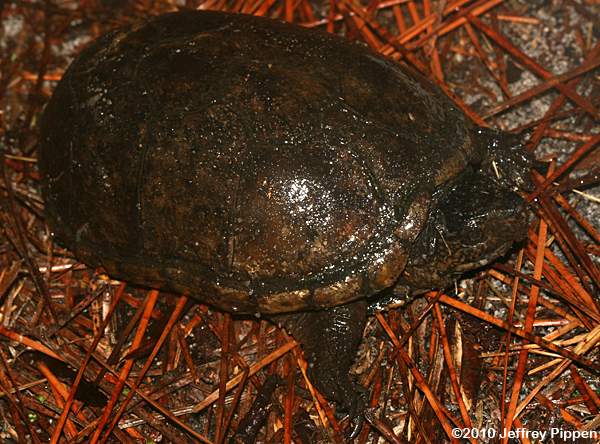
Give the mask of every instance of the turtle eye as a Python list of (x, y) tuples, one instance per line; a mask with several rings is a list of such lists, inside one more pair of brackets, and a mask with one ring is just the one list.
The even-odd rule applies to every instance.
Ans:
[(465, 173), (472, 173), (481, 172), (482, 164), (481, 159), (474, 158), (469, 164), (467, 164), (464, 170)]
[(479, 214), (466, 221), (464, 228), (462, 233), (461, 240), (464, 245), (473, 245), (478, 244), (485, 240), (484, 230), (484, 226), (485, 216)]

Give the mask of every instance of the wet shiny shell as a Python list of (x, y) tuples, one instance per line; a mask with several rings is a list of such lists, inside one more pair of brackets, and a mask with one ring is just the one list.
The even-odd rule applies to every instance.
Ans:
[(58, 238), (87, 264), (103, 266), (110, 274), (136, 283), (188, 293), (228, 311), (273, 313), (332, 306), (372, 294), (393, 284), (403, 270), (411, 244), (422, 228), (433, 188), (461, 172), (474, 154), (471, 126), (446, 96), (415, 73), (360, 46), (331, 35), (262, 18), (213, 12), (182, 12), (158, 17), (144, 24), (114, 31), (87, 47), (64, 74), (42, 118), (39, 160), (48, 221)]

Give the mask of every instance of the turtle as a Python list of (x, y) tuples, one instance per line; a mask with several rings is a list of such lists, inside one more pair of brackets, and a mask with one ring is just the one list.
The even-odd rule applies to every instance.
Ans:
[(414, 69), (339, 36), (267, 18), (223, 12), (190, 10), (165, 14), (109, 32), (86, 47), (66, 70), (44, 111), (40, 123), (39, 166), (47, 222), (54, 236), (83, 262), (133, 284), (189, 294), (204, 303), (233, 314), (260, 315), (285, 327), (300, 343), (310, 365), (309, 374), (320, 391), (347, 412), (359, 414), (361, 395), (348, 373), (361, 340), (369, 307), (391, 294), (404, 299), (431, 289), (445, 289), (465, 272), (487, 265), (525, 237), (528, 211), (519, 192), (531, 186), (529, 172), (533, 159), (514, 136), (474, 124), (441, 89)]

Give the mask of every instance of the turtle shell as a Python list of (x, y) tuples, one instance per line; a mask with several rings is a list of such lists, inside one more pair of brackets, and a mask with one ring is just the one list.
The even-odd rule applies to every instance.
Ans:
[(217, 12), (188, 11), (164, 15), (105, 35), (85, 49), (66, 71), (42, 117), (39, 162), (48, 221), (57, 237), (85, 263), (104, 267), (110, 275), (141, 284), (190, 294), (229, 311), (274, 313), (333, 306), (373, 294), (393, 284), (404, 269), (410, 246), (424, 225), (434, 188), (452, 179), (480, 156), (471, 124), (444, 94), (418, 74), (363, 47), (336, 36), (264, 18)]

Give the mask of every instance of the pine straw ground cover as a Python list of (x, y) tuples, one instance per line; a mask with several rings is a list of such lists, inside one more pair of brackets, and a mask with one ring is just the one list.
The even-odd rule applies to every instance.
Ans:
[[(508, 442), (492, 435), (505, 429), (522, 432), (510, 442), (540, 442), (531, 432), (556, 430), (586, 432), (600, 429), (600, 307), (598, 303), (600, 242), (599, 223), (599, 124), (600, 6), (597, 0), (532, 1), (518, 0), (351, 0), (329, 1), (285, 0), (141, 0), (125, 2), (114, 0), (1, 1), (0, 78), (2, 164), (0, 220), (0, 429), (1, 442), (314, 442), (346, 442), (348, 423), (334, 415), (334, 406), (320, 397), (306, 378), (303, 356), (294, 341), (269, 323), (255, 319), (235, 319), (180, 296), (127, 286), (84, 266), (53, 242), (44, 223), (36, 161), (39, 114), (69, 62), (91, 39), (118, 25), (179, 8), (221, 9), (277, 17), (359, 39), (389, 57), (409, 63), (441, 85), (475, 122), (518, 132), (540, 160), (552, 161), (546, 178), (536, 175), (537, 189), (528, 197), (534, 216), (527, 241), (509, 256), (443, 294), (436, 292), (371, 317), (354, 371), (370, 397), (370, 410), (355, 442), (453, 442), (452, 428), (488, 429), (486, 436), (471, 436), (469, 442)], [(582, 438), (564, 442), (595, 442)]]

